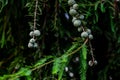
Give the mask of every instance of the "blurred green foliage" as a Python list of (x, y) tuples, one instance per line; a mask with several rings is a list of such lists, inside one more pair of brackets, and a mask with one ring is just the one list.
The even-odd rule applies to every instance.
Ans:
[[(40, 47), (37, 49), (28, 49), (27, 45), (29, 41), (29, 33), (33, 25), (35, 0), (0, 0), (0, 80), (71, 80), (69, 79), (78, 80), (119, 80), (120, 70), (119, 71), (120, 63), (120, 35), (119, 37), (120, 31), (120, 1), (114, 0), (77, 0), (76, 1), (79, 5), (79, 12), (85, 15), (84, 26), (85, 26), (91, 29), (94, 36), (94, 40), (92, 40), (92, 44), (95, 49), (94, 52), (95, 56), (98, 61), (98, 66), (89, 67), (87, 63), (90, 59), (89, 48), (86, 42), (84, 45), (84, 40), (80, 37), (80, 33), (77, 32), (77, 28), (73, 27), (71, 20), (71, 16), (69, 15), (69, 19), (66, 19), (65, 14), (69, 12), (69, 7), (66, 0), (39, 0), (38, 10), (37, 17), (37, 27), (41, 32), (41, 36), (38, 38)], [(71, 67), (75, 77), (71, 78), (64, 70), (65, 66)], [(74, 63), (74, 59), (77, 55), (80, 59), (79, 63)]]

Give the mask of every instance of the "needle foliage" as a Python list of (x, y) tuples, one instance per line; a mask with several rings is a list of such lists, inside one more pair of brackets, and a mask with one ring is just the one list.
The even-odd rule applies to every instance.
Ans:
[[(85, 18), (83, 22), (85, 27), (90, 28), (94, 37), (94, 38), (91, 42), (93, 49), (94, 56), (98, 63), (96, 66), (94, 64), (92, 67), (88, 65), (89, 60), (91, 60), (89, 41), (90, 40), (81, 38), (81, 33), (77, 31), (77, 28), (73, 26), (72, 22), (72, 18), (69, 14), (69, 5), (67, 4), (67, 0), (38, 0), (38, 4), (36, 24), (37, 29), (41, 31), (41, 35), (37, 39), (39, 46), (38, 48), (28, 48), (28, 43), (30, 38), (29, 34), (31, 29), (34, 25), (34, 18), (35, 0), (0, 0), (0, 80), (112, 80), (116, 80), (120, 79), (120, 69), (119, 71), (120, 63), (120, 34), (120, 1), (116, 0), (75, 0), (79, 5), (79, 12), (85, 16)], [(64, 70), (67, 66), (68, 70)], [(73, 72), (73, 75), (69, 74)], [(78, 60), (76, 60), (76, 56)]]

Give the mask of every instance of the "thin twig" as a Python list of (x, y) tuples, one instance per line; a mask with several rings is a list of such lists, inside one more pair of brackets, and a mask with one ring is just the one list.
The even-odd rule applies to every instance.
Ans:
[(45, 66), (46, 65), (47, 65), (55, 61), (56, 60), (52, 60), (48, 62), (47, 62), (40, 66), (34, 68), (30, 71), (33, 71), (37, 69), (39, 69)]
[(90, 52), (92, 59), (93, 63), (95, 59), (94, 58), (93, 49), (90, 41), (89, 40)]
[[(67, 55), (68, 56), (70, 56), (74, 54), (80, 50), (83, 46), (84, 45), (88, 42), (88, 39), (86, 39), (82, 45), (72, 52)], [(55, 60), (56, 59), (52, 60), (43, 64), (43, 65), (33, 68), (32, 71), (37, 70), (35, 69), (39, 69), (55, 61)], [(62, 56), (58, 57), (61, 58), (61, 57)]]
[(38, 4), (38, 0), (36, 0), (35, 8), (34, 15), (34, 25), (33, 30), (37, 29), (36, 28), (37, 15), (37, 10)]
[(88, 42), (88, 39), (86, 39), (82, 45), (75, 50), (69, 54), (67, 55), (69, 56), (74, 54), (80, 50), (83, 46), (84, 45)]

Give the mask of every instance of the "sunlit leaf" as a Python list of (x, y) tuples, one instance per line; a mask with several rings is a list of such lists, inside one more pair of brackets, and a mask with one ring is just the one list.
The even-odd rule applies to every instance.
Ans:
[(86, 80), (86, 76), (87, 68), (87, 48), (85, 44), (84, 46), (83, 44), (82, 49), (80, 52), (80, 76), (81, 80)]
[(16, 72), (16, 75), (27, 76), (31, 75), (31, 70), (28, 68), (21, 68), (18, 72), (17, 74)]
[(45, 61), (46, 61), (51, 58), (52, 58), (52, 56), (48, 56), (44, 58), (39, 60), (34, 66), (35, 67), (39, 66), (45, 63)]
[(105, 12), (105, 8), (103, 3), (101, 3), (100, 8), (103, 13)]
[(87, 58), (87, 50), (86, 45), (83, 45), (82, 50), (82, 54), (84, 59), (86, 60)]
[(1, 42), (1, 48), (3, 48), (5, 44), (5, 32), (2, 33), (2, 38), (0, 44)]
[(59, 72), (61, 65), (61, 59), (60, 58), (56, 58), (53, 64), (52, 73), (53, 74), (57, 74)]
[(0, 0), (0, 5), (1, 3), (0, 8), (0, 13), (4, 7), (8, 4), (8, 0)]
[(94, 10), (97, 10), (99, 6), (99, 2), (100, 3), (98, 0), (95, 4)]

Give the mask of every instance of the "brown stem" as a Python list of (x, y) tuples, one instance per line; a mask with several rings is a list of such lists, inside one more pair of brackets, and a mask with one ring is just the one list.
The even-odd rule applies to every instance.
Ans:
[(37, 10), (38, 4), (38, 0), (36, 0), (35, 8), (34, 15), (34, 24), (33, 28), (35, 28), (33, 30), (37, 29), (36, 28), (37, 15)]
[[(84, 45), (88, 42), (88, 39), (86, 39), (82, 45), (72, 52), (67, 55), (68, 56), (70, 56), (74, 54), (80, 50), (83, 46)], [(40, 66), (33, 68), (32, 71), (37, 70), (35, 69), (39, 69), (55, 61), (56, 60), (52, 60), (48, 62), (47, 62)], [(59, 56), (59, 58), (60, 58), (60, 57)]]
[(92, 58), (92, 62), (94, 62), (95, 58), (94, 59), (93, 49), (90, 41), (89, 40), (90, 52)]

